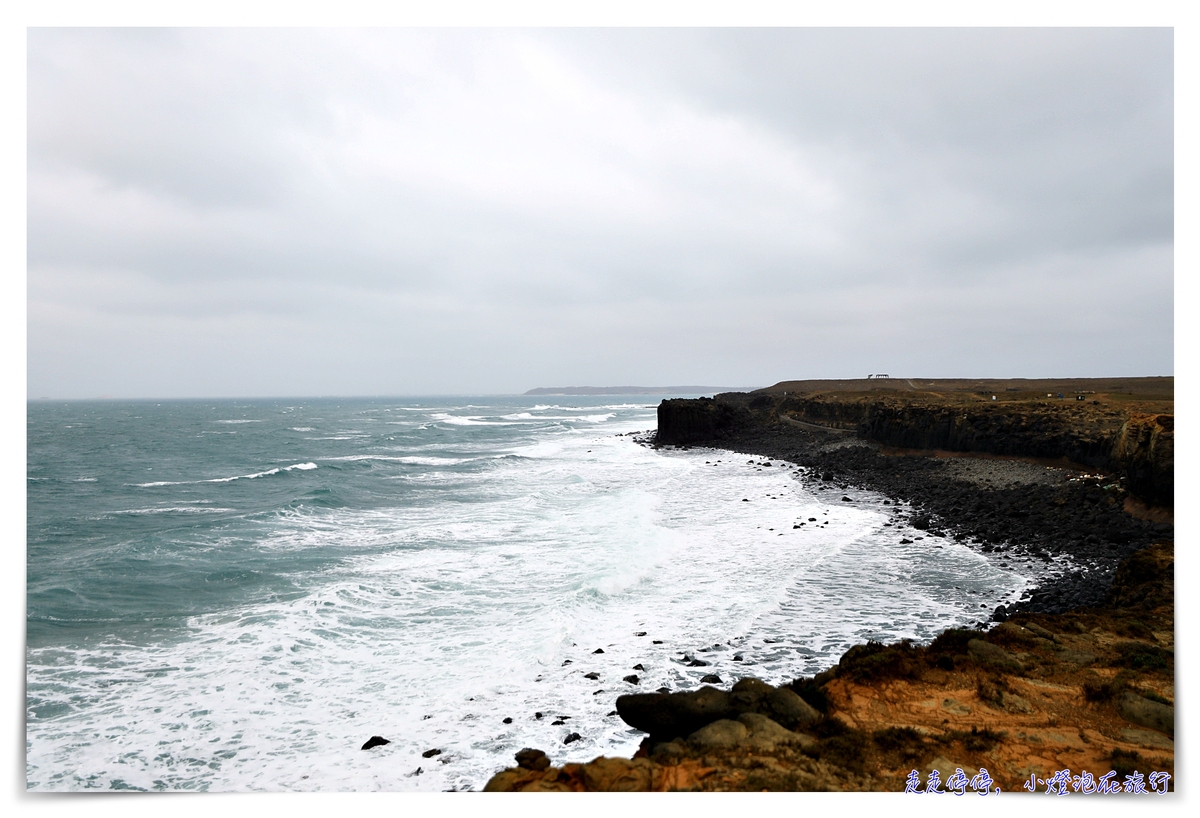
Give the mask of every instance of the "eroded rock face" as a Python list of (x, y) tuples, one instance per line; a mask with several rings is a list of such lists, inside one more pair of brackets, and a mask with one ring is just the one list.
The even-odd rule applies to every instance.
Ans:
[(598, 792), (622, 792), (649, 791), (653, 785), (654, 764), (646, 759), (635, 759), (631, 760), (601, 757), (582, 768), (582, 778), (589, 791)]

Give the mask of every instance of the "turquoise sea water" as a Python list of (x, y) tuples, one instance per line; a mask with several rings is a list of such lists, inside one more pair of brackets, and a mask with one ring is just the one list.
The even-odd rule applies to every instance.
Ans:
[[(657, 451), (638, 444), (633, 433), (654, 428), (656, 403), (642, 398), (473, 398), (29, 403), (28, 412), (27, 676), (27, 785), (36, 790), (476, 790), (522, 746), (544, 748), (557, 763), (633, 751), (642, 737), (611, 714), (615, 697), (625, 692), (696, 687), (704, 674), (755, 675), (776, 683), (828, 667), (851, 644), (868, 639), (926, 638), (1019, 595), (1034, 575), (1006, 570), (950, 539), (901, 545), (905, 509), (861, 491), (847, 504), (785, 465), (712, 450)], [(393, 742), (367, 752), (358, 747), (373, 734)], [(683, 654), (705, 659), (704, 668), (686, 666)]]

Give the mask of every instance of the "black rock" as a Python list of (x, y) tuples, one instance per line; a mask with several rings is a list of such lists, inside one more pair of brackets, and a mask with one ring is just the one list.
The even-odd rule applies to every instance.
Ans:
[(373, 736), (367, 740), (361, 748), (363, 750), (368, 750), (378, 746), (386, 745), (391, 743), (390, 740), (383, 738), (380, 736)]
[(536, 771), (544, 770), (550, 766), (550, 761), (544, 752), (540, 750), (531, 748), (524, 748), (515, 754), (515, 757), (519, 767)]
[(708, 674), (701, 678), (701, 682), (705, 684), (718, 684), (723, 683), (721, 679), (718, 675), (714, 674)]
[(613, 710), (606, 714), (607, 717), (618, 715), (618, 711), (614, 710)]
[(598, 680), (600, 677), (597, 672), (590, 672), (586, 674), (585, 673), (584, 678), (592, 680)]
[(535, 719), (539, 720), (543, 718), (543, 713), (541, 712), (536, 712), (535, 715)]
[(644, 671), (644, 666), (640, 663), (636, 665), (632, 668), (632, 669), (640, 671)]
[(663, 641), (661, 640), (652, 640), (652, 644), (663, 644)]
[(432, 749), (426, 751), (422, 753), (422, 757), (429, 758), (437, 756), (442, 754), (442, 750), (438, 749)]
[(564, 738), (563, 744), (569, 744), (582, 739), (582, 737), (578, 732), (573, 732)]
[(510, 717), (506, 717), (501, 721), (505, 724), (511, 724), (514, 720)]
[(623, 681), (636, 685), (640, 683), (639, 677), (635, 674), (631, 674), (623, 677)]
[(635, 636), (640, 637), (644, 637), (648, 633), (644, 631), (640, 631), (642, 632), (637, 632), (636, 631)]
[(603, 649), (599, 648), (594, 651), (593, 650), (593, 654), (604, 654), (605, 652)]
[(619, 695), (615, 703), (619, 715), (630, 726), (666, 740), (681, 736), (687, 736), (709, 723), (721, 718), (736, 718), (737, 713), (731, 713), (729, 694), (711, 687), (703, 687), (697, 690), (672, 694), (665, 693)]
[(919, 530), (928, 530), (931, 524), (931, 518), (927, 515), (920, 515), (913, 517), (910, 521), (910, 526)]

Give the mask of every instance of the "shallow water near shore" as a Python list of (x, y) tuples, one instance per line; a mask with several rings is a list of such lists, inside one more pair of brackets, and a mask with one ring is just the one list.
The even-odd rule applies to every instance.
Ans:
[[(786, 464), (715, 450), (653, 450), (630, 434), (655, 427), (655, 402), (611, 397), (29, 403), (28, 415), (27, 785), (36, 790), (477, 790), (523, 746), (543, 748), (556, 763), (634, 752), (642, 736), (610, 712), (621, 693), (695, 688), (712, 672), (726, 684), (749, 674), (777, 684), (830, 667), (848, 646), (867, 640), (928, 639), (947, 627), (971, 625), (1042, 578), (1031, 564), (999, 560), (907, 526), (906, 509), (871, 493), (833, 488)], [(358, 749), (373, 734), (392, 741), (368, 751)]]

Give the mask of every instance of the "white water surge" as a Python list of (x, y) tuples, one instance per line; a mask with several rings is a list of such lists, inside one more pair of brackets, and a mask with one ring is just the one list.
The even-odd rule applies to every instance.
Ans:
[[(372, 508), (292, 506), (272, 515), (257, 544), (289, 571), (302, 593), (192, 617), (177, 638), (38, 648), (30, 651), (29, 684), (46, 701), (62, 700), (68, 714), (29, 722), (27, 779), (35, 789), (382, 790), (478, 789), (523, 746), (542, 748), (557, 763), (634, 752), (642, 736), (611, 713), (621, 693), (695, 688), (711, 672), (727, 683), (750, 674), (776, 684), (829, 667), (849, 645), (868, 640), (928, 639), (946, 627), (969, 625), (1026, 588), (1027, 580), (964, 546), (905, 527), (903, 510), (870, 493), (818, 490), (785, 464), (714, 450), (654, 451), (623, 433), (653, 426), (653, 406), (530, 406), (518, 412), (441, 405), (424, 420), (452, 433), (463, 424), (545, 422), (547, 432), (465, 457), (461, 451), (438, 454), (439, 443), (377, 452), (391, 486), (421, 489), (411, 503)], [(328, 477), (333, 466), (370, 468), (371, 455), (303, 452), (292, 472), (236, 485)], [(341, 549), (351, 555), (315, 572), (301, 567), (304, 553)], [(365, 752), (358, 748), (373, 734), (392, 742)], [(298, 416), (302, 431), (322, 425)], [(211, 547), (222, 548), (221, 530), (214, 530)], [(708, 664), (687, 667), (683, 654)]]

